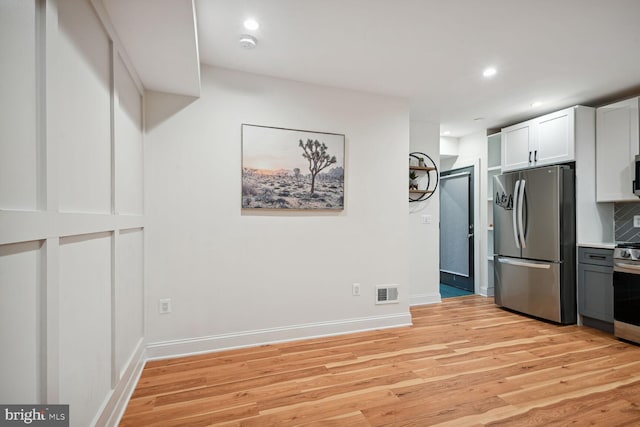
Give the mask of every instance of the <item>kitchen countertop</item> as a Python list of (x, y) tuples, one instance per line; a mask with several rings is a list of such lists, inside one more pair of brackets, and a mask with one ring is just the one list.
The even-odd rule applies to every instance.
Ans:
[(603, 249), (614, 249), (616, 245), (616, 243), (612, 242), (578, 242), (577, 246), (582, 247), (600, 248)]

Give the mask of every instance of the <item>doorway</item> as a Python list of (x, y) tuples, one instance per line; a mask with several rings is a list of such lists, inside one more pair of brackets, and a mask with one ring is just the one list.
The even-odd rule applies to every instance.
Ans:
[(440, 174), (440, 283), (465, 291), (474, 293), (474, 170), (474, 166), (449, 170)]

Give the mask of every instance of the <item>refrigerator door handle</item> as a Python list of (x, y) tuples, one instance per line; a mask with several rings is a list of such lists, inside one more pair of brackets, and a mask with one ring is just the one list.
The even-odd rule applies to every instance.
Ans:
[(523, 220), (523, 202), (525, 191), (525, 186), (526, 182), (523, 178), (519, 189), (520, 191), (518, 198), (518, 213), (517, 211), (518, 219), (518, 224), (519, 236), (521, 241), (521, 245), (524, 250), (526, 248), (526, 244), (524, 231)]
[(543, 264), (526, 262), (520, 261), (504, 258), (498, 258), (498, 262), (500, 263), (530, 268), (543, 269), (550, 269), (550, 264)]
[(520, 180), (516, 180), (513, 201), (514, 205), (512, 209), (512, 214), (513, 234), (515, 242), (517, 249), (520, 249), (520, 238), (518, 234), (517, 219), (517, 201), (520, 184)]

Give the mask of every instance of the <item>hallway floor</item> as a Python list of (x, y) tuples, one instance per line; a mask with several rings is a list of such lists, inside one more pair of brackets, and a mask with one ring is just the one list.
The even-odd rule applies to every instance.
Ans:
[(473, 295), (473, 293), (468, 291), (463, 290), (452, 286), (440, 283), (440, 290), (441, 298), (448, 298), (464, 296)]

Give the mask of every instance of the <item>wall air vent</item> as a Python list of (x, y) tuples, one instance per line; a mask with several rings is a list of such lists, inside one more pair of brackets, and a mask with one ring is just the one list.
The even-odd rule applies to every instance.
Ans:
[(380, 304), (399, 303), (399, 285), (377, 285), (376, 288), (376, 304)]

